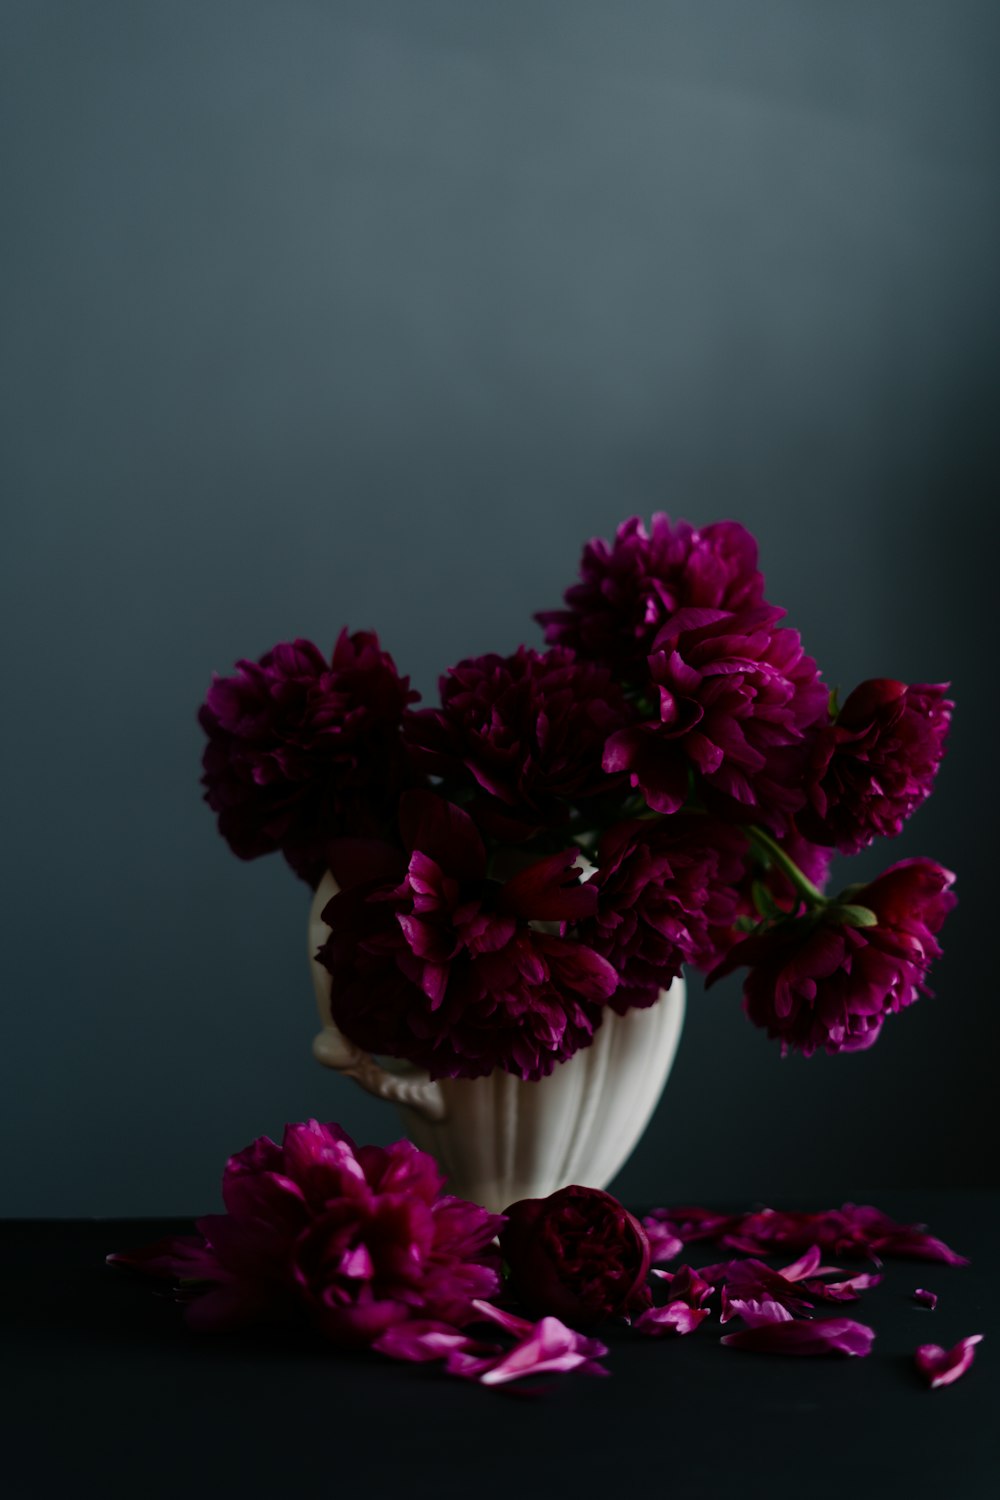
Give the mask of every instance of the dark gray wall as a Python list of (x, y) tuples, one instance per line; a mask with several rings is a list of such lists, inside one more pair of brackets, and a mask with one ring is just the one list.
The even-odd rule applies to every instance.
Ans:
[(693, 1000), (681, 1054), (655, 1124), (618, 1185), (635, 1200), (850, 1192), (856, 1185), (969, 1183), (996, 1177), (988, 1100), (997, 1060), (993, 898), (998, 321), (997, 72), (1000, 13), (990, 0), (691, 0), (684, 2), (161, 0), (2, 4), (5, 731), (3, 903), (5, 1213), (180, 1213), (213, 1208), (224, 1155), (288, 1119), (337, 1117), (363, 1139), (394, 1139), (394, 1116), (310, 1060), (313, 1011), (303, 952), (308, 893), (278, 862), (236, 863), (200, 802), (197, 709), (212, 673), (297, 633), (329, 646), (341, 625), (373, 626), (425, 693), (458, 656), (538, 639), (529, 613), (557, 602), (584, 542), (634, 511), (741, 520), (758, 534), (771, 597), (786, 606), (833, 683), (877, 675), (954, 683), (958, 719), (937, 794), (900, 841), (855, 866), (865, 872), (922, 851), (958, 870), (960, 898), (930, 998), (891, 1023), (870, 1055), (787, 1061), (740, 1016), (738, 980)]

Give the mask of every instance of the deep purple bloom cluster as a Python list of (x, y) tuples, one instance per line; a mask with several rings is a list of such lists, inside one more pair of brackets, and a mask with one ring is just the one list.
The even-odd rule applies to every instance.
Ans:
[(317, 956), (331, 974), (331, 1014), (343, 1032), (369, 1051), (403, 1057), (426, 1067), (434, 1077), (478, 1077), (500, 1067), (526, 1078), (539, 1078), (590, 1041), (619, 978), (612, 965), (582, 943), (535, 925), (578, 921), (594, 913), (597, 893), (580, 884), (573, 849), (534, 862), (504, 882), (489, 877), (483, 841), (469, 815), (430, 792), (411, 792), (402, 801), (403, 855), (387, 846), (366, 856), (382, 866), (373, 877), (347, 883), (367, 873), (354, 848), (342, 873), (335, 857), (334, 868), (344, 887), (322, 911), (331, 934)]
[(781, 1042), (783, 1052), (793, 1049), (808, 1055), (820, 1048), (832, 1052), (865, 1050), (877, 1039), (885, 1019), (925, 993), (927, 968), (940, 952), (935, 936), (956, 899), (950, 889), (955, 876), (927, 859), (913, 859), (896, 864), (870, 884), (852, 892), (852, 905), (874, 914), (875, 925), (856, 926), (842, 919), (835, 907), (782, 922), (748, 937), (734, 948), (712, 978), (741, 965), (750, 966), (744, 989), (744, 1008), (751, 1021)]
[(757, 546), (753, 537), (736, 522), (719, 522), (697, 530), (685, 521), (673, 523), (661, 512), (653, 516), (649, 533), (640, 517), (632, 517), (619, 527), (612, 545), (598, 538), (588, 543), (583, 552), (580, 581), (565, 592), (566, 609), (541, 612), (536, 617), (544, 627), (549, 644), (569, 646), (582, 657), (605, 662), (626, 675), (642, 675), (643, 665), (660, 631), (678, 611), (691, 606), (733, 611), (755, 606), (763, 601), (763, 578), (757, 567)]
[(633, 717), (617, 682), (605, 667), (577, 659), (571, 651), (557, 648), (541, 653), (523, 647), (511, 656), (488, 655), (463, 661), (440, 679), (441, 707), (411, 714), (406, 728), (416, 765), (457, 785), (468, 784), (477, 790), (476, 812), (485, 829), (504, 839), (516, 842), (567, 822), (572, 809), (616, 788), (622, 781), (607, 774), (601, 765), (608, 737)]
[(799, 819), (802, 830), (819, 843), (833, 845), (845, 853), (856, 853), (879, 837), (896, 837), (913, 811), (929, 796), (943, 753), (953, 705), (945, 696), (947, 684), (909, 686), (891, 679), (865, 681), (849, 695), (833, 722), (818, 735), (813, 748), (809, 779), (809, 806)]
[(237, 856), (247, 859), (280, 850), (296, 873), (315, 887), (327, 868), (328, 841), (347, 832), (374, 834), (394, 819), (398, 792), (411, 778), (400, 732), (405, 709), (418, 698), (372, 632), (339, 636), (329, 663), (314, 644), (302, 639), (276, 646), (257, 662), (240, 660), (235, 676), (215, 677), (198, 719), (209, 737), (203, 756), (205, 799), (218, 815), (219, 829)]
[(341, 889), (321, 913), (330, 930), (319, 957), (332, 976), (332, 1019), (356, 1045), (426, 1066), (434, 1077), (476, 1077), (498, 1068), (535, 1080), (590, 1043), (605, 1014), (653, 1004), (686, 964), (719, 973), (746, 963), (745, 1011), (786, 1049), (856, 1051), (875, 1041), (885, 1017), (925, 990), (952, 879), (926, 859), (897, 866), (859, 894), (823, 895), (833, 850), (856, 853), (878, 837), (892, 837), (932, 791), (953, 712), (944, 685), (864, 681), (838, 710), (797, 633), (765, 598), (754, 538), (734, 521), (698, 528), (657, 513), (648, 529), (637, 516), (620, 526), (612, 542), (589, 542), (564, 609), (539, 614), (550, 647), (467, 658), (440, 677), (438, 704), (415, 711), (416, 696), (372, 633), (341, 634), (329, 663), (308, 640), (284, 644), (213, 683), (202, 711), (205, 793), (233, 850), (244, 859), (277, 850), (314, 887), (331, 868)]
[(680, 810), (693, 792), (724, 816), (756, 819), (782, 830), (804, 801), (802, 782), (810, 732), (826, 709), (827, 696), (813, 660), (804, 653), (797, 632), (776, 628), (784, 612), (764, 605), (738, 614), (714, 609), (687, 609), (677, 614), (660, 632), (649, 660), (651, 685), (658, 698), (656, 717), (612, 735), (603, 760), (607, 771), (628, 773), (652, 810), (668, 815)]

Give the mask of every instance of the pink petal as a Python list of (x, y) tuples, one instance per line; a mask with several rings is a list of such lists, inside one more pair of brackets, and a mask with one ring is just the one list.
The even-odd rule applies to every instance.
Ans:
[(804, 1291), (823, 1300), (835, 1302), (846, 1302), (858, 1300), (858, 1292), (879, 1285), (882, 1279), (877, 1273), (859, 1273), (854, 1276), (835, 1282), (825, 1282), (818, 1280), (805, 1281), (801, 1283)]
[(916, 1288), (912, 1295), (914, 1300), (926, 1306), (931, 1310), (935, 1309), (938, 1301), (938, 1297), (936, 1293), (930, 1290), (922, 1288)]
[(813, 1245), (802, 1254), (799, 1259), (787, 1266), (780, 1268), (778, 1273), (789, 1281), (796, 1281), (830, 1272), (837, 1272), (839, 1268), (822, 1266), (821, 1261), (821, 1251), (819, 1245)]
[(506, 1331), (520, 1339), (529, 1335), (536, 1326), (532, 1321), (525, 1319), (482, 1299), (473, 1299), (472, 1305), (483, 1318), (496, 1323)]
[(584, 1373), (607, 1374), (606, 1370), (594, 1362), (607, 1353), (606, 1346), (571, 1330), (554, 1317), (544, 1317), (536, 1324), (533, 1332), (479, 1376), (480, 1384), (495, 1385), (533, 1374), (579, 1370)]
[(147, 1275), (171, 1281), (197, 1278), (200, 1272), (202, 1276), (218, 1271), (213, 1258), (205, 1253), (205, 1241), (199, 1236), (173, 1236), (127, 1251), (108, 1254), (105, 1262), (111, 1266), (118, 1266)]
[(356, 1247), (345, 1252), (340, 1261), (338, 1271), (343, 1277), (368, 1280), (374, 1275), (374, 1268), (370, 1253), (364, 1243), (359, 1243)]
[(428, 1320), (412, 1320), (397, 1324), (387, 1329), (373, 1345), (376, 1350), (392, 1358), (417, 1362), (425, 1362), (446, 1358), (455, 1351), (467, 1352), (476, 1349), (482, 1351), (483, 1347), (452, 1326)]
[(650, 1246), (652, 1265), (662, 1264), (675, 1258), (684, 1249), (684, 1242), (672, 1232), (668, 1226), (653, 1218), (647, 1217), (642, 1220)]
[(804, 1320), (794, 1319), (789, 1321), (771, 1322), (744, 1329), (721, 1338), (722, 1343), (745, 1351), (794, 1355), (822, 1355), (836, 1353), (852, 1356), (869, 1355), (875, 1335), (874, 1330), (867, 1326), (847, 1319)]
[(685, 1335), (694, 1331), (709, 1314), (709, 1309), (691, 1307), (687, 1302), (675, 1301), (658, 1308), (651, 1308), (642, 1313), (633, 1325), (640, 1334), (657, 1337), (667, 1334)]
[(517, 1345), (506, 1353), (482, 1359), (471, 1357), (465, 1350), (457, 1349), (447, 1358), (446, 1372), (477, 1380), (486, 1385), (498, 1385), (527, 1375), (577, 1370), (581, 1373), (605, 1375), (610, 1372), (596, 1362), (608, 1352), (606, 1346), (567, 1327), (555, 1317), (545, 1317), (535, 1324), (479, 1298), (471, 1303), (480, 1316), (497, 1324), (518, 1339)]
[(793, 1321), (793, 1315), (783, 1304), (765, 1296), (760, 1298), (737, 1295), (731, 1296), (727, 1289), (723, 1287), (720, 1323), (724, 1324), (734, 1317), (741, 1317), (751, 1328), (770, 1325), (776, 1323)]
[(918, 1370), (928, 1381), (931, 1389), (951, 1384), (963, 1375), (973, 1363), (975, 1355), (974, 1346), (982, 1341), (983, 1335), (977, 1334), (962, 1339), (950, 1350), (931, 1344), (921, 1345), (916, 1349), (914, 1358)]

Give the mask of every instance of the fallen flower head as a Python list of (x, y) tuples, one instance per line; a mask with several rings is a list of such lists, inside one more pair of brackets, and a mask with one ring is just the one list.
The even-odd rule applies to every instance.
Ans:
[(650, 1245), (642, 1225), (612, 1195), (596, 1189), (570, 1185), (543, 1199), (522, 1200), (505, 1209), (506, 1224), (501, 1231), (500, 1246), (509, 1270), (509, 1288), (525, 1308), (536, 1315), (553, 1314), (575, 1326), (586, 1326), (648, 1307), (651, 1298), (645, 1282), (650, 1263)]
[(386, 1148), (357, 1147), (339, 1126), (312, 1121), (287, 1126), (280, 1146), (264, 1136), (229, 1160), (222, 1179), (226, 1213), (197, 1220), (198, 1235), (160, 1244), (152, 1253), (111, 1257), (111, 1261), (183, 1280), (188, 1321), (198, 1328), (219, 1329), (262, 1323), (285, 1323), (309, 1325), (344, 1348), (371, 1345), (390, 1327), (415, 1317), (459, 1325), (471, 1316), (474, 1299), (493, 1295), (499, 1287), (499, 1259), (492, 1242), (503, 1220), (476, 1205), (441, 1193), (443, 1180), (433, 1159), (404, 1140)]

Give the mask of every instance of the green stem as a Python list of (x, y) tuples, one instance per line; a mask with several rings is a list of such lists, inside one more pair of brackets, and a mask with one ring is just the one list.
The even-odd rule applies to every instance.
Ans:
[(805, 875), (771, 835), (756, 826), (748, 826), (744, 830), (753, 845), (768, 856), (788, 878), (794, 887), (806, 900), (811, 906), (822, 907), (829, 904), (826, 897)]

